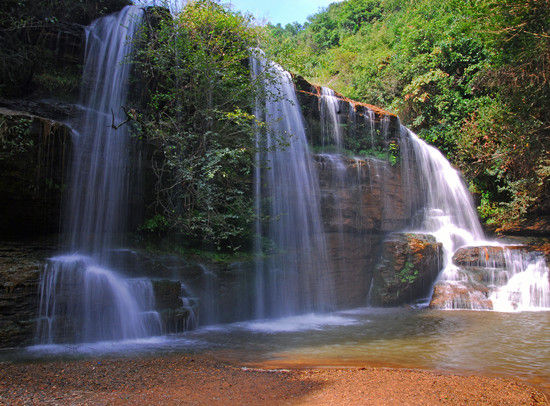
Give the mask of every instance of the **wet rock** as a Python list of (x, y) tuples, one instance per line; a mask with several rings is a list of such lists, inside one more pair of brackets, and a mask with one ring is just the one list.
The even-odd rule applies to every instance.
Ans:
[(481, 284), (457, 282), (444, 282), (438, 283), (434, 286), (434, 290), (430, 304), (430, 308), (439, 309), (463, 309), (486, 310), (492, 310), (494, 306), (488, 297), (489, 293), (489, 289)]
[(337, 307), (364, 306), (373, 275), (373, 271), (379, 260), (382, 245), (387, 233), (402, 230), (410, 221), (409, 195), (413, 192), (401, 183), (401, 169), (397, 166), (392, 166), (389, 162), (374, 158), (351, 158), (341, 155), (315, 154), (314, 158), (319, 176), (321, 200), (321, 213), (331, 267)]
[(0, 248), (0, 348), (23, 346), (32, 344), (34, 335), (38, 306), (38, 288), (41, 270), (45, 259), (53, 253), (53, 248), (46, 248), (32, 244), (1, 243)]
[(182, 305), (182, 293), (181, 284), (179, 281), (165, 280), (153, 280), (152, 282), (155, 299), (156, 303), (156, 307), (158, 310), (171, 309), (179, 309)]
[[(351, 149), (357, 148), (361, 149), (376, 148), (386, 149), (392, 140), (396, 140), (399, 135), (399, 120), (394, 114), (375, 106), (350, 100), (339, 93), (335, 93), (338, 105), (338, 114), (344, 137), (344, 148)], [(302, 77), (298, 75), (293, 76), (297, 96), (305, 122), (306, 135), (310, 143), (314, 146), (325, 146), (322, 129), (321, 110), (322, 103), (321, 92), (321, 87), (308, 82)], [(374, 124), (378, 131), (374, 133), (376, 137), (372, 140), (365, 136), (371, 124), (366, 122), (364, 117), (370, 116), (371, 111), (374, 119)], [(380, 123), (385, 118), (389, 119), (389, 137), (380, 136)]]
[(433, 283), (442, 268), (442, 244), (437, 242), (433, 236), (422, 234), (401, 233), (393, 235), (383, 243), (382, 256), (380, 262), (375, 269), (372, 289), (370, 295), (370, 301), (372, 305), (392, 306), (411, 302), (417, 299), (424, 297), (428, 294)]
[(519, 246), (508, 246), (504, 247), (498, 246), (487, 246), (465, 247), (458, 249), (454, 254), (452, 259), (454, 264), (462, 267), (481, 266), (502, 267), (506, 266), (506, 254), (507, 250), (517, 250), (524, 251), (527, 247), (518, 245)]
[(540, 262), (544, 253), (544, 244), (535, 247), (526, 245), (489, 246), (465, 247), (458, 249), (453, 256), (452, 261), (457, 268), (455, 277), (451, 281), (441, 282), (435, 287), (430, 307), (440, 309), (466, 309), (491, 310), (496, 303), (492, 303), (489, 298), (501, 288), (506, 286), (510, 280), (516, 274), (526, 271), (529, 264)]
[(160, 316), (163, 327), (163, 332), (171, 334), (175, 333), (179, 333), (196, 328), (197, 326), (198, 307), (199, 303), (197, 299), (185, 296), (189, 294), (189, 292), (184, 291), (180, 281), (174, 280), (153, 280), (152, 283), (155, 299), (155, 306)]
[(0, 237), (30, 236), (42, 235), (59, 232), (61, 206), (63, 192), (66, 187), (66, 168), (70, 160), (71, 140), (69, 129), (61, 123), (30, 114), (0, 108), (0, 171), (1, 175), (0, 184)]
[[(403, 184), (401, 180), (401, 171), (399, 167), (392, 166), (387, 162), (373, 158), (355, 159), (337, 155), (315, 154), (314, 158), (318, 171), (320, 184), (322, 216), (325, 230), (332, 232), (342, 229), (348, 233), (384, 233), (397, 231), (403, 229), (410, 219), (410, 211), (408, 207), (408, 198), (411, 193)], [(333, 167), (339, 165), (339, 170)]]

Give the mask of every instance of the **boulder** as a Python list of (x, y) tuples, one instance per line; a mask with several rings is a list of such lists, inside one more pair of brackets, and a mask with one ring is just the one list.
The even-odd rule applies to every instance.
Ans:
[(487, 266), (495, 268), (501, 268), (506, 266), (506, 257), (508, 252), (513, 251), (527, 251), (527, 247), (520, 245), (508, 246), (504, 247), (500, 246), (480, 246), (459, 248), (454, 254), (452, 259), (454, 264), (461, 267), (483, 266)]
[(370, 296), (371, 305), (393, 306), (412, 302), (428, 295), (432, 285), (442, 268), (442, 244), (437, 242), (433, 236), (424, 234), (398, 233), (393, 235), (383, 243), (381, 262), (376, 267), (373, 278)]
[(489, 293), (489, 289), (481, 284), (457, 282), (442, 282), (435, 285), (431, 301), (430, 302), (430, 308), (439, 309), (463, 309), (486, 310), (492, 310), (493, 306), (492, 302), (488, 297)]
[(195, 298), (183, 297), (188, 292), (184, 292), (180, 281), (172, 280), (152, 280), (156, 308), (159, 313), (163, 326), (164, 333), (179, 333), (196, 327), (198, 307), (198, 303)]

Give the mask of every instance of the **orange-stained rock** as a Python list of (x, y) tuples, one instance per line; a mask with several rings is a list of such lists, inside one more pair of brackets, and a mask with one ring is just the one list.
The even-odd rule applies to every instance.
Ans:
[(383, 243), (382, 257), (374, 272), (373, 288), (371, 290), (371, 305), (390, 306), (413, 302), (428, 295), (432, 285), (442, 268), (442, 244), (437, 242), (433, 236), (424, 234), (396, 233)]

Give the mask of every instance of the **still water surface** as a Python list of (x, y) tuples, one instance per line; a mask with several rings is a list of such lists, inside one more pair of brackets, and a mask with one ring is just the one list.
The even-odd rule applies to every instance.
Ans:
[(176, 336), (167, 336), (128, 341), (72, 345), (48, 345), (31, 347), (19, 352), (2, 353), (2, 358), (21, 359), (94, 356), (146, 355), (178, 352), (207, 353), (246, 365), (264, 365), (280, 367), (301, 365), (306, 366), (338, 366), (369, 365), (431, 369), (451, 372), (511, 376), (537, 383), (550, 390), (550, 312), (503, 313), (484, 311), (440, 311), (397, 308), (391, 309), (363, 308), (327, 314), (305, 315), (272, 320), (262, 320), (211, 326)]

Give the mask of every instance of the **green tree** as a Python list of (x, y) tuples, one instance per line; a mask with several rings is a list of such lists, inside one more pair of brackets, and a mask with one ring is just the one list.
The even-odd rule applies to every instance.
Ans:
[(251, 187), (253, 165), (255, 117), (246, 110), (253, 105), (256, 88), (250, 77), (247, 63), (251, 48), (257, 47), (260, 30), (253, 25), (250, 18), (230, 11), (213, 1), (201, 0), (188, 3), (174, 19), (165, 15), (158, 26), (146, 28), (137, 57), (138, 81), (145, 83), (141, 97), (148, 105), (141, 111), (139, 119), (141, 133), (155, 148), (154, 170), (157, 176), (155, 204), (150, 216), (157, 221), (147, 223), (146, 228), (152, 229), (157, 223), (166, 230), (181, 235), (189, 244), (224, 250), (240, 250), (249, 243), (253, 213), (253, 199)]

